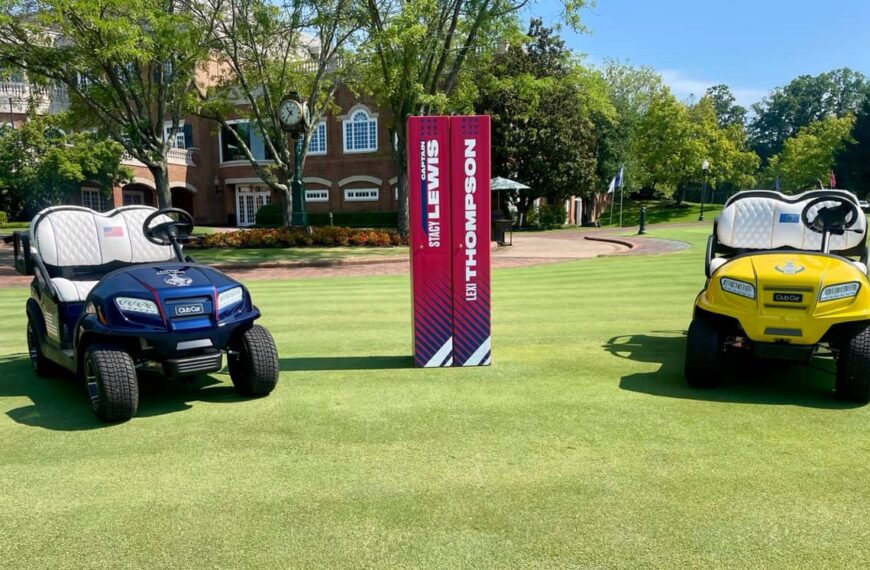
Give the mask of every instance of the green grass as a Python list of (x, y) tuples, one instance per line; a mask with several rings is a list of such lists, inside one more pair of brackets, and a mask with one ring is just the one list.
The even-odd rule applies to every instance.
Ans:
[(655, 234), (693, 242), (693, 250), (657, 257), (617, 257), (497, 271), (494, 277), (494, 366), (480, 369), (418, 370), (409, 368), (410, 308), (408, 276), (250, 282), (251, 291), (277, 341), (283, 373), (272, 396), (254, 401), (235, 398), (225, 373), (186, 384), (145, 381), (139, 417), (122, 425), (102, 426), (92, 417), (83, 390), (70, 381), (34, 378), (24, 355), (24, 289), (0, 290), (0, 560), (8, 568), (141, 568), (146, 567), (381, 568), (866, 568), (870, 563), (870, 472), (868, 434), (870, 408), (845, 405), (833, 399), (829, 371), (778, 367), (768, 378), (742, 374), (711, 392), (687, 389), (682, 378), (684, 338), (694, 295), (703, 283), (702, 244), (710, 227), (660, 229)]
[(408, 247), (305, 247), (303, 248), (226, 248), (192, 249), (187, 251), (197, 262), (209, 264), (216, 263), (245, 263), (283, 261), (310, 261), (329, 260), (345, 258), (375, 258), (399, 256), (406, 256), (408, 252)]
[[(647, 200), (625, 200), (623, 207), (623, 226), (639, 226), (640, 209), (643, 205), (647, 208), (646, 215), (646, 224), (696, 222), (700, 213), (700, 204), (684, 202), (678, 207), (671, 201)], [(613, 211), (612, 222), (609, 208), (600, 216), (599, 220), (604, 227), (619, 226), (619, 200), (617, 196)], [(705, 219), (710, 221), (722, 211), (722, 205), (714, 204), (704, 204)]]

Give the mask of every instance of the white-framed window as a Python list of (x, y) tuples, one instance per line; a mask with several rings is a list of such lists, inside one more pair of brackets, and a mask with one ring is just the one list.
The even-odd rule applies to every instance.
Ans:
[(364, 110), (357, 110), (350, 117), (343, 122), (344, 134), (344, 153), (370, 152), (376, 151), (378, 147), (377, 136), (377, 120)]
[(305, 201), (307, 202), (316, 203), (320, 202), (320, 203), (329, 201), (329, 189), (319, 189), (311, 190), (305, 189)]
[(99, 189), (91, 188), (81, 188), (81, 203), (83, 207), (91, 209), (95, 211), (102, 211), (101, 198), (101, 193)]
[(262, 207), (271, 202), (271, 191), (266, 185), (240, 185), (236, 187), (236, 202), (237, 224), (240, 227), (253, 226), (256, 222), (256, 212)]
[(144, 191), (140, 190), (130, 190), (124, 189), (122, 192), (122, 200), (123, 206), (138, 205), (145, 205), (144, 195)]
[[(192, 125), (181, 121), (178, 130), (175, 134), (174, 138), (170, 141), (172, 148), (185, 149), (192, 147)], [(172, 126), (171, 120), (164, 122), (164, 140), (169, 140), (169, 136)]]
[(222, 163), (233, 162), (249, 162), (236, 138), (228, 129), (233, 129), (246, 143), (254, 158), (259, 162), (268, 162), (273, 160), (273, 156), (266, 145), (263, 137), (250, 121), (244, 120), (233, 120), (228, 122), (228, 127), (222, 127), (219, 132), (219, 139)]
[(377, 201), (379, 198), (379, 189), (375, 188), (371, 188), (367, 189), (344, 189), (344, 200), (349, 202), (356, 201)]
[(323, 155), (327, 154), (327, 126), (326, 122), (321, 121), (312, 129), (312, 133), (309, 141), (308, 152), (309, 155)]

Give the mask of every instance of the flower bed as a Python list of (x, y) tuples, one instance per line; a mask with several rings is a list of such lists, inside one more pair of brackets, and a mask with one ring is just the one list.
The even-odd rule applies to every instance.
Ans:
[(355, 229), (329, 226), (314, 228), (310, 232), (300, 228), (265, 228), (216, 233), (203, 236), (200, 243), (204, 248), (233, 247), (255, 248), (274, 247), (339, 246), (381, 247), (407, 245), (407, 239), (402, 238), (396, 231)]

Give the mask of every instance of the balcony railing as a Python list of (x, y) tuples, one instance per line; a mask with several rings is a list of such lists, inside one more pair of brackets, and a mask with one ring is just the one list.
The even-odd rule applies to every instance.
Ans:
[[(168, 164), (195, 167), (194, 154), (198, 149), (194, 148), (187, 149), (171, 148), (167, 155)], [(143, 163), (137, 160), (125, 152), (122, 158), (122, 163), (128, 166), (146, 167)]]
[(0, 81), (0, 111), (7, 111), (11, 108), (13, 113), (26, 113), (31, 102), (37, 113), (50, 113), (62, 110), (68, 105), (68, 95), (66, 89), (60, 86), (50, 86), (46, 87), (33, 85), (25, 82)]

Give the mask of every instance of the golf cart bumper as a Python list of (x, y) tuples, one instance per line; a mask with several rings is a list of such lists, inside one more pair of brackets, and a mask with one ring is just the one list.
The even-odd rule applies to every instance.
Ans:
[(255, 308), (253, 311), (220, 322), (216, 325), (206, 326), (184, 330), (173, 330), (164, 326), (149, 326), (141, 325), (126, 327), (102, 324), (95, 315), (86, 315), (81, 321), (79, 343), (83, 335), (88, 334), (111, 338), (116, 341), (126, 341), (149, 359), (158, 362), (167, 362), (178, 359), (178, 365), (170, 365), (171, 369), (184, 370), (192, 367), (180, 361), (192, 357), (196, 357), (225, 350), (234, 334), (240, 329), (245, 330), (251, 327), (260, 314)]
[(168, 377), (173, 378), (177, 378), (192, 375), (212, 373), (217, 372), (223, 368), (223, 353), (220, 351), (213, 351), (199, 355), (180, 358), (173, 358), (163, 361), (164, 374)]
[[(768, 343), (813, 346), (824, 340), (833, 327), (842, 324), (854, 322), (870, 322), (870, 304), (866, 303), (861, 304), (854, 299), (846, 299), (830, 302), (823, 312), (818, 309), (808, 314), (797, 309), (767, 308), (761, 311), (754, 300), (730, 300), (726, 303), (712, 302), (705, 291), (698, 296), (696, 307), (706, 312), (734, 319), (747, 338), (756, 343)], [(746, 307), (734, 306), (739, 303), (748, 305)]]

